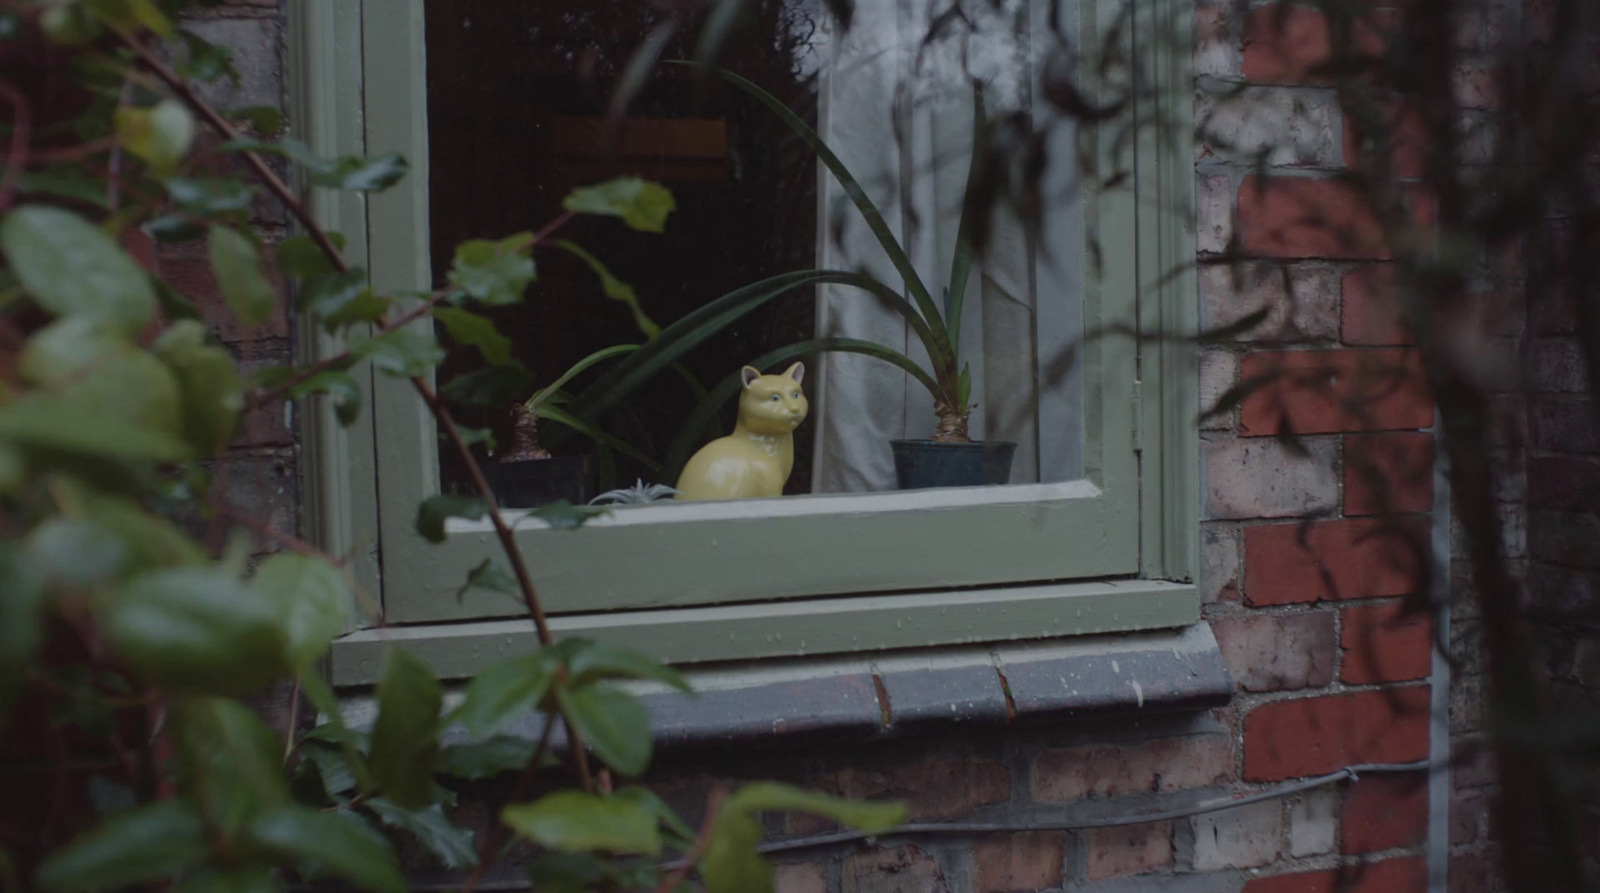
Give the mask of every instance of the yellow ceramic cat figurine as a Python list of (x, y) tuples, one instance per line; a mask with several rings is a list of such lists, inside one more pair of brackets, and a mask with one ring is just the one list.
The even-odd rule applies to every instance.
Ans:
[(680, 500), (759, 498), (780, 496), (794, 463), (793, 431), (805, 420), (809, 406), (801, 387), (805, 369), (802, 363), (795, 363), (781, 375), (764, 375), (749, 365), (740, 370), (743, 384), (736, 427), (730, 435), (712, 441), (694, 454), (684, 467), (677, 484)]

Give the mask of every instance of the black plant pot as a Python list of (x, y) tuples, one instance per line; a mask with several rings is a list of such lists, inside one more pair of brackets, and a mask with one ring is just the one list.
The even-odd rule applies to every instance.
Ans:
[(912, 489), (1007, 484), (1009, 480), (1012, 463), (1017, 444), (1013, 442), (946, 443), (927, 440), (892, 440), (891, 445), (899, 489)]
[(576, 505), (584, 505), (596, 495), (596, 479), (590, 456), (585, 455), (491, 463), (484, 465), (484, 472), (498, 503), (506, 508), (531, 508), (563, 500)]

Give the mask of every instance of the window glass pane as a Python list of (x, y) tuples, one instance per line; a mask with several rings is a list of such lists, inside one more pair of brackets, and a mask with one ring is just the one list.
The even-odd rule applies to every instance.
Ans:
[[(608, 129), (605, 110), (628, 59), (670, 16), (650, 4), (555, 0), (518, 5), (427, 0), (431, 260), (441, 278), (459, 241), (536, 229), (560, 213), (561, 200), (571, 188), (621, 176), (642, 176), (670, 187), (678, 204), (664, 234), (636, 233), (610, 219), (578, 218), (559, 234), (585, 247), (634, 290), (647, 316), (663, 327), (728, 291), (778, 273), (814, 267), (869, 271), (898, 291), (902, 281), (832, 175), (819, 176), (814, 157), (767, 109), (723, 84), (700, 90), (687, 70), (658, 65), (633, 102), (626, 124)], [(1018, 443), (1009, 483), (1070, 481), (1083, 475), (1081, 358), (1083, 221), (1075, 173), (1075, 133), (1047, 121), (1034, 99), (1036, 63), (1050, 47), (1038, 1), (976, 4), (973, 16), (928, 36), (938, 10), (920, 1), (857, 4), (853, 28), (836, 36), (820, 5), (796, 0), (754, 0), (722, 63), (776, 95), (821, 131), (877, 204), (936, 302), (944, 306), (972, 148), (975, 83), (980, 83), (995, 137), (1019, 143), (998, 147), (1008, 196), (1036, 191), (1046, 211), (1027, 223), (1011, 201), (994, 201), (984, 254), (971, 275), (958, 337), (971, 380), (971, 436)], [(795, 290), (730, 325), (599, 418), (600, 428), (639, 456), (604, 448), (546, 418), (539, 439), (557, 456), (591, 456), (581, 473), (587, 494), (636, 479), (674, 484), (672, 446), (702, 395), (757, 357), (781, 347), (826, 336), (867, 339), (927, 361), (917, 338), (900, 316), (860, 289), (833, 285)], [(934, 398), (916, 381), (876, 358), (838, 353), (809, 359), (810, 419), (794, 435), (794, 466), (785, 494), (894, 489), (890, 439), (927, 437), (935, 431)], [(490, 311), (540, 387), (598, 348), (644, 340), (628, 308), (605, 297), (594, 273), (573, 255), (541, 250), (538, 281), (524, 304)], [(461, 409), (463, 423), (495, 429), (502, 452), (512, 443), (512, 415), (504, 409)], [(439, 372), (442, 381), (483, 368), (476, 350), (454, 349)], [(697, 36), (692, 22), (668, 38), (662, 58), (689, 58)], [(736, 408), (730, 401), (694, 445), (732, 430)], [(441, 450), (445, 488), (465, 487), (461, 472)], [(1044, 163), (1038, 171), (1017, 169), (1031, 145)], [(579, 392), (616, 358), (579, 377), (568, 390)]]

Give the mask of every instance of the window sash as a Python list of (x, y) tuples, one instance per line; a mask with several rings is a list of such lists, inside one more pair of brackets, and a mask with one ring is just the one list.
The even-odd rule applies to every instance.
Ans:
[[(1193, 565), (1193, 464), (1192, 417), (1173, 425), (1172, 415), (1191, 405), (1192, 376), (1167, 373), (1156, 401), (1140, 387), (1141, 356), (1132, 338), (1115, 337), (1091, 341), (1084, 347), (1085, 479), (1061, 484), (869, 495), (823, 495), (779, 500), (629, 508), (576, 532), (546, 530), (535, 521), (520, 525), (517, 534), (550, 612), (580, 625), (591, 612), (780, 600), (766, 607), (774, 618), (819, 596), (924, 591), (1057, 580), (1144, 576), (1186, 580)], [(483, 527), (452, 522), (444, 545), (425, 544), (414, 531), (416, 503), (438, 492), (437, 442), (430, 416), (405, 382), (379, 377), (372, 381), (371, 449), (379, 491), (349, 480), (344, 467), (329, 467), (330, 458), (362, 452), (368, 437), (359, 431), (344, 441), (324, 423), (321, 440), (311, 444), (320, 506), (353, 495), (340, 541), (381, 553), (381, 599), (390, 623), (424, 623), (516, 615), (519, 609), (502, 594), (469, 591), (459, 603), (455, 597), (468, 570), (499, 547)], [(413, 174), (394, 190), (369, 197), (365, 222), (370, 265), (376, 288), (397, 291), (424, 288), (429, 282), (423, 0), (362, 0), (363, 27), (340, 29), (346, 42), (359, 33), (364, 71), (359, 102), (365, 113), (365, 145), (375, 151), (400, 149), (413, 160)], [(1193, 249), (1192, 231), (1169, 214), (1140, 216), (1131, 193), (1109, 200), (1085, 195), (1087, 224), (1104, 246), (1139, 244), (1141, 250), (1108, 253), (1098, 280), (1084, 283), (1085, 330), (1126, 322), (1149, 307), (1161, 324), (1193, 321), (1193, 278), (1162, 276), (1149, 270), (1152, 253), (1169, 260)], [(294, 33), (313, 45), (340, 44), (320, 34), (349, 7), (331, 13), (312, 0), (293, 0)], [(1180, 199), (1192, 193), (1192, 178), (1174, 179), (1184, 162), (1135, 145), (1140, 169)], [(350, 104), (348, 81), (300, 90), (308, 107)], [(1181, 29), (1188, 15), (1175, 0), (1142, 0), (1153, 14)], [(1184, 370), (1183, 361), (1164, 348), (1148, 352), (1142, 369)], [(1068, 633), (1072, 624), (1043, 624), (1020, 616), (1019, 636)], [(1156, 431), (1162, 461), (1141, 466), (1137, 439)], [(1082, 0), (1082, 28), (1094, 28), (1096, 0)], [(1138, 302), (1140, 279), (1153, 285), (1161, 301)]]

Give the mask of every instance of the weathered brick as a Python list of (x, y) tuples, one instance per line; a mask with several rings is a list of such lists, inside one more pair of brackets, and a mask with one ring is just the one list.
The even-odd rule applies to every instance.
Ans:
[(1528, 489), (1528, 503), (1531, 507), (1567, 511), (1587, 511), (1600, 502), (1600, 459), (1563, 456), (1538, 456), (1527, 459)]
[(1208, 516), (1213, 519), (1284, 518), (1318, 514), (1334, 510), (1338, 499), (1338, 477), (1333, 467), (1338, 445), (1330, 440), (1306, 440), (1301, 442), (1302, 451), (1294, 450), (1277, 439), (1241, 438), (1232, 440), (1204, 442), (1202, 446), (1205, 461)]
[(1338, 841), (1338, 824), (1340, 809), (1340, 797), (1337, 791), (1324, 789), (1307, 793), (1289, 801), (1289, 854), (1296, 858), (1319, 855), (1334, 851)]
[(948, 893), (951, 887), (939, 862), (924, 850), (914, 845), (908, 845), (891, 850), (879, 850), (855, 853), (844, 861), (842, 875), (844, 893)]
[(1236, 265), (1214, 264), (1200, 266), (1199, 273), (1202, 325), (1206, 332), (1215, 332), (1237, 326), (1242, 320), (1264, 309), (1269, 311), (1259, 324), (1247, 330), (1229, 332), (1230, 340), (1253, 342), (1331, 339), (1336, 335), (1340, 286), (1338, 272), (1322, 264), (1285, 264), (1253, 262)]
[(1482, 791), (1468, 791), (1452, 793), (1449, 809), (1449, 842), (1452, 847), (1477, 843), (1483, 836), (1487, 820), (1489, 804), (1488, 798)]
[(910, 817), (914, 819), (949, 818), (963, 815), (980, 806), (1006, 802), (1011, 797), (1011, 773), (1002, 762), (964, 756), (929, 756), (912, 763), (898, 764), (883, 770), (850, 767), (818, 782), (818, 786), (852, 798), (865, 798), (885, 795), (908, 801)]
[(1341, 852), (1360, 853), (1420, 844), (1427, 836), (1428, 786), (1425, 773), (1403, 775), (1370, 775), (1361, 778), (1345, 790), (1341, 814)]
[[(1386, 260), (1392, 255), (1387, 238), (1366, 197), (1355, 186), (1344, 180), (1301, 176), (1244, 177), (1237, 196), (1238, 239), (1245, 253), (1260, 257)], [(1431, 228), (1435, 213), (1433, 201), (1426, 192), (1417, 190), (1410, 194), (1409, 224), (1424, 229)]]
[(1342, 117), (1333, 90), (1312, 90), (1277, 87), (1250, 87), (1235, 90), (1231, 85), (1221, 91), (1200, 90), (1197, 95), (1195, 112), (1200, 156), (1253, 165), (1262, 162), (1271, 167), (1333, 167), (1339, 164), (1342, 151)]
[(1275, 799), (1197, 816), (1190, 819), (1193, 839), (1192, 866), (1195, 871), (1210, 871), (1234, 868), (1252, 868), (1272, 863), (1286, 852), (1283, 802)]
[(1064, 834), (1057, 832), (1026, 832), (988, 836), (978, 840), (973, 849), (976, 880), (975, 893), (1015, 893), (1058, 887), (1062, 881), (1066, 842)]
[(259, 105), (282, 106), (284, 97), (283, 78), (280, 54), (283, 41), (279, 23), (271, 19), (252, 18), (248, 19), (216, 19), (196, 20), (186, 23), (185, 27), (206, 41), (224, 46), (231, 50), (234, 64), (240, 75), (239, 85), (235, 86), (226, 78), (198, 86), (201, 96), (215, 107), (232, 108)]
[(1600, 454), (1600, 425), (1597, 425), (1594, 407), (1588, 399), (1543, 398), (1534, 400), (1531, 415), (1533, 445), (1541, 449), (1573, 454)]
[(298, 501), (298, 484), (295, 460), (292, 451), (235, 454), (218, 461), (215, 478), (222, 499), (230, 506), (274, 530), (293, 531), (297, 529)]
[(1490, 110), (1500, 108), (1502, 92), (1495, 63), (1490, 61), (1466, 60), (1457, 63), (1452, 75), (1452, 92), (1456, 105), (1462, 108)]
[(1219, 254), (1227, 249), (1233, 237), (1233, 196), (1231, 179), (1226, 176), (1202, 176), (1199, 181), (1198, 194), (1197, 249), (1202, 254)]
[(1401, 603), (1383, 605), (1366, 605), (1347, 609), (1342, 612), (1340, 625), (1341, 681), (1352, 684), (1405, 681), (1424, 678), (1431, 673), (1433, 646), (1431, 617), (1424, 611), (1406, 611)]
[(1348, 516), (1428, 511), (1433, 507), (1434, 453), (1434, 436), (1429, 433), (1392, 432), (1394, 433), (1350, 435), (1344, 439), (1344, 514)]
[(1400, 296), (1395, 293), (1392, 279), (1393, 269), (1387, 264), (1362, 265), (1344, 276), (1341, 285), (1341, 338), (1346, 344), (1380, 346), (1413, 344), (1416, 340), (1403, 321)]
[(1418, 351), (1410, 349), (1379, 349), (1257, 352), (1243, 357), (1240, 366), (1241, 382), (1260, 382), (1242, 399), (1239, 428), (1244, 435), (1265, 436), (1430, 427), (1435, 411)]
[[(1236, 396), (1229, 393), (1236, 383), (1238, 360), (1237, 355), (1223, 350), (1203, 350), (1199, 359), (1199, 382), (1201, 417), (1200, 426), (1202, 430), (1231, 430), (1236, 427), (1238, 414)], [(1222, 404), (1225, 397), (1228, 405)]]
[(1242, 74), (1251, 81), (1274, 83), (1295, 83), (1319, 80), (1320, 69), (1332, 60), (1336, 52), (1372, 54), (1382, 51), (1383, 43), (1376, 31), (1363, 22), (1352, 29), (1350, 46), (1338, 45), (1326, 19), (1321, 13), (1308, 7), (1276, 4), (1252, 9), (1245, 23), (1242, 53)]
[(168, 285), (194, 302), (211, 332), (225, 342), (232, 343), (252, 340), (288, 338), (290, 332), (287, 292), (283, 281), (271, 259), (271, 252), (266, 252), (266, 273), (276, 292), (286, 297), (277, 303), (270, 318), (260, 325), (250, 325), (238, 319), (223, 300), (204, 245), (194, 243), (177, 246), (163, 247), (158, 254), (157, 267), (159, 274)]
[(1337, 647), (1333, 611), (1321, 611), (1291, 615), (1241, 614), (1214, 618), (1210, 624), (1237, 685), (1248, 691), (1273, 691), (1325, 686), (1333, 679)]
[(1427, 684), (1387, 690), (1274, 702), (1253, 709), (1244, 719), (1244, 779), (1251, 781), (1270, 781), (1327, 773), (1356, 762), (1406, 762), (1427, 757), (1430, 701)]
[(1156, 739), (1136, 744), (1106, 744), (1043, 750), (1035, 759), (1032, 772), (1032, 792), (1035, 799), (1044, 802), (1065, 802), (1088, 796), (1114, 796), (1145, 791), (1164, 792), (1217, 785), (1232, 777), (1232, 751), (1228, 737), (1221, 734)]
[(1238, 525), (1226, 523), (1206, 523), (1201, 526), (1201, 560), (1200, 585), (1203, 603), (1238, 600), (1242, 549), (1242, 538)]
[(1532, 342), (1530, 349), (1532, 364), (1531, 386), (1537, 390), (1551, 392), (1580, 393), (1589, 390), (1586, 363), (1581, 345), (1575, 338), (1541, 338)]
[(1244, 602), (1251, 605), (1272, 605), (1328, 599), (1344, 599), (1404, 595), (1413, 591), (1429, 555), (1428, 520), (1420, 515), (1396, 520), (1394, 527), (1377, 520), (1346, 520), (1251, 526), (1244, 529), (1245, 581)]
[[(774, 893), (828, 893), (827, 879), (822, 864), (813, 862), (779, 864), (774, 866)], [(939, 891), (938, 886), (906, 887), (906, 893), (914, 890)], [(896, 893), (896, 888), (885, 888)]]
[(1172, 867), (1173, 861), (1172, 822), (1165, 821), (1146, 824), (1090, 829), (1085, 833), (1086, 875), (1092, 881)]
[(1193, 65), (1195, 75), (1225, 78), (1235, 76), (1239, 73), (1239, 58), (1238, 49), (1230, 33), (1229, 16), (1229, 2), (1207, 2), (1195, 4), (1194, 15), (1195, 45)]
[(1371, 168), (1373, 174), (1391, 177), (1415, 178), (1423, 175), (1430, 152), (1431, 142), (1426, 123), (1414, 104), (1398, 101), (1382, 111), (1370, 138), (1362, 131), (1359, 122), (1346, 116), (1343, 140), (1344, 163), (1349, 167), (1364, 170), (1371, 163), (1365, 153), (1385, 149), (1387, 169)]
[(1532, 515), (1529, 533), (1530, 555), (1535, 559), (1566, 567), (1593, 570), (1600, 569), (1600, 520), (1594, 514), (1538, 511)]
[(1406, 857), (1343, 867), (1339, 869), (1255, 878), (1244, 885), (1242, 893), (1419, 893), (1427, 888), (1427, 869), (1425, 860), (1418, 857)]

